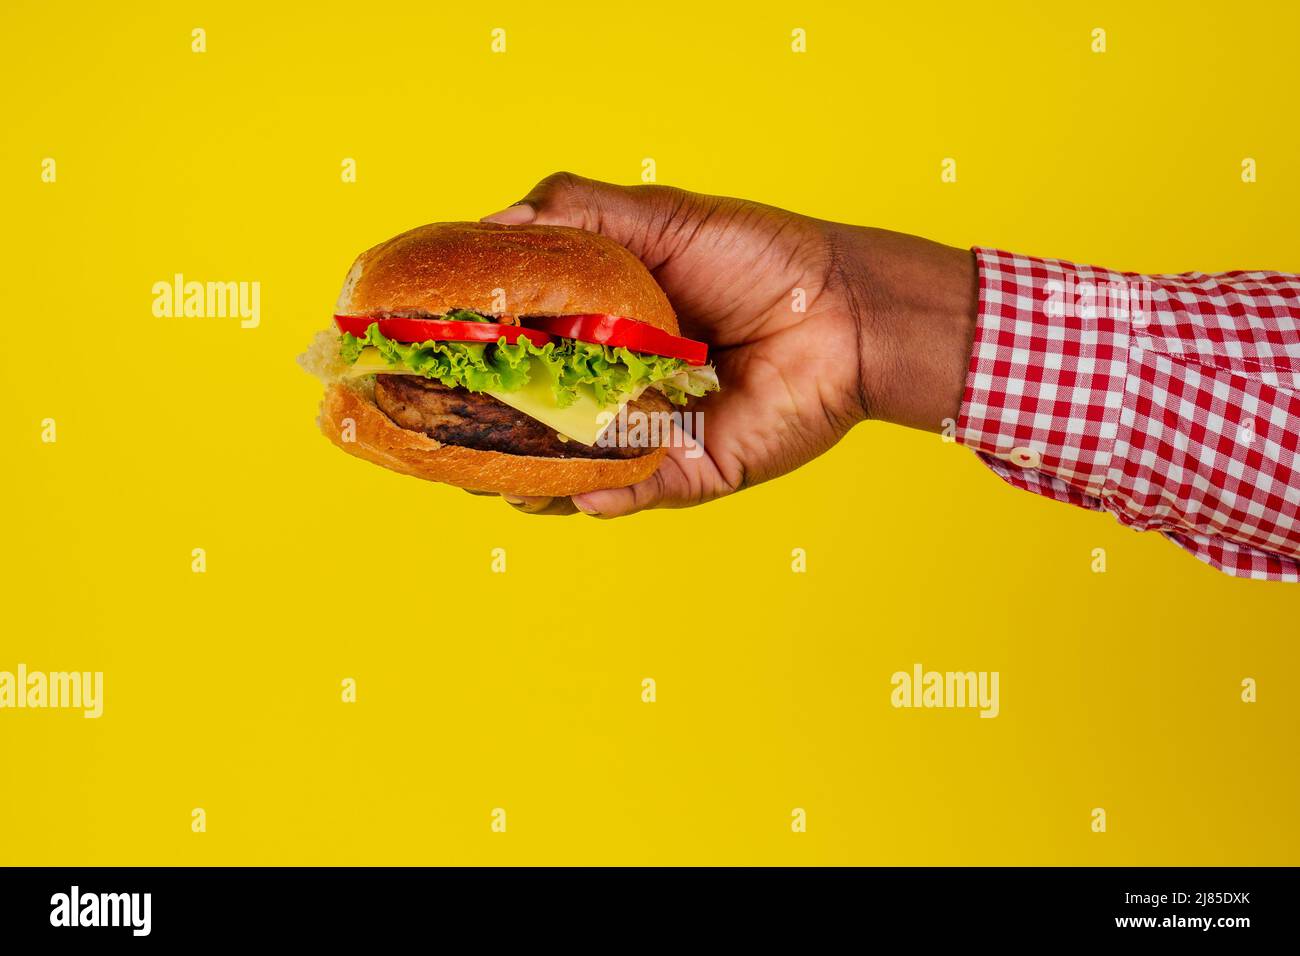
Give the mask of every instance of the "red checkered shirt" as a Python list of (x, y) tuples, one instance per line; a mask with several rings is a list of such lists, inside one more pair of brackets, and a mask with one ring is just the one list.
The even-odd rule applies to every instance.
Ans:
[(998, 475), (1017, 487), (1093, 510), (1105, 510), (1133, 529), (1159, 531), (1199, 559), (1230, 574), (1257, 579), (1300, 581), (1300, 464), (1296, 463), (1300, 422), (1300, 276), (1266, 271), (1144, 276), (978, 248), (980, 310), (955, 439), (975, 450)]

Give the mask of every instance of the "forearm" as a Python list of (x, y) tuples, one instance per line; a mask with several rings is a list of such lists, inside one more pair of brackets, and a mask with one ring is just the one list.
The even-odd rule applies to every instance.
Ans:
[(867, 417), (936, 433), (958, 418), (970, 357), (978, 304), (978, 274), (972, 252), (916, 237), (880, 229), (834, 226), (832, 240), (837, 278), (845, 293), (846, 308), (858, 328), (860, 387)]
[(858, 337), (858, 390), (865, 417), (932, 431), (948, 430), (1007, 481), (1023, 489), (1095, 510), (1106, 510), (1134, 529), (1160, 531), (1201, 559), (1237, 575), (1300, 580), (1300, 464), (1300, 277), (1278, 273), (1142, 276), (985, 250), (975, 253), (884, 230), (831, 226), (832, 273)]

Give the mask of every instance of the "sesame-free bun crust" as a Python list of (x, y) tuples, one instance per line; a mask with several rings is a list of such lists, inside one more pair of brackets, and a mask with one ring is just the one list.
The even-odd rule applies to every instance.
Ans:
[(413, 229), (367, 250), (353, 263), (338, 302), (337, 313), (353, 315), (408, 311), (442, 314), (459, 307), (488, 315), (565, 315), (599, 313), (633, 318), (676, 335), (680, 332), (671, 304), (643, 264), (627, 249), (604, 236), (571, 227), (460, 222), (430, 224)]
[(350, 454), (400, 473), (477, 491), (526, 496), (566, 496), (594, 490), (631, 485), (646, 478), (656, 470), (667, 448), (656, 448), (638, 458), (620, 460), (564, 459), (513, 455), (444, 444), (418, 432), (401, 428), (392, 422), (365, 391), (341, 382), (329, 386), (322, 403), (319, 424), (322, 432), (337, 446)]

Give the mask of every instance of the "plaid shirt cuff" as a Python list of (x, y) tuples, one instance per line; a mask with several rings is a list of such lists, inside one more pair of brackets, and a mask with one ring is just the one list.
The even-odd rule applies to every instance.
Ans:
[[(1086, 507), (1098, 507), (1090, 500), (1104, 495), (1106, 476), (1117, 433), (1127, 370), (1128, 324), (1112, 317), (1086, 317), (1077, 309), (1064, 307), (1065, 290), (1082, 282), (1106, 282), (1112, 274), (1051, 260), (1032, 259), (978, 248), (980, 308), (956, 440), (982, 453), (1002, 475), (1033, 469), (1064, 482), (1073, 493), (1066, 499)], [(1061, 302), (1061, 309), (1048, 308), (1053, 295)]]
[(992, 470), (1017, 487), (1092, 510), (1107, 510), (1136, 530), (1157, 530), (1204, 562), (1239, 577), (1300, 581), (1300, 472), (1294, 471), (1300, 427), (1300, 277), (1274, 273), (1231, 273), (1220, 276), (1143, 276), (978, 248), (980, 310), (955, 439), (978, 452)]

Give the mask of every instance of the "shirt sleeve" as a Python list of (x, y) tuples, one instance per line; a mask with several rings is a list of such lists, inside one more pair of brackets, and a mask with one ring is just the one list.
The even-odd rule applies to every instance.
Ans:
[(955, 438), (975, 451), (1002, 478), (1017, 487), (1092, 510), (1105, 510), (1135, 530), (1157, 530), (1199, 559), (1233, 576), (1300, 582), (1300, 468), (1296, 460), (1300, 426), (1300, 276), (1266, 271), (1146, 276), (978, 248), (979, 304), (975, 336)]

